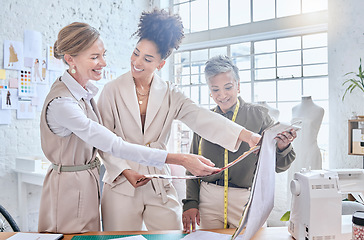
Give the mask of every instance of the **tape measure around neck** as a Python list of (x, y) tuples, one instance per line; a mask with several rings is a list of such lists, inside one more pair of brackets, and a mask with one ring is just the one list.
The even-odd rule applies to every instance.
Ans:
[[(228, 198), (228, 169), (224, 170), (224, 227), (226, 230), (227, 226), (227, 216)], [(240, 105), (239, 99), (238, 98), (234, 111), (233, 116), (231, 120), (235, 123), (237, 115)], [(224, 166), (225, 166), (229, 163), (228, 156), (228, 150), (226, 149), (224, 149)], [(202, 155), (201, 145), (202, 141), (202, 138), (201, 138), (199, 143), (198, 150), (198, 154), (201, 155)]]

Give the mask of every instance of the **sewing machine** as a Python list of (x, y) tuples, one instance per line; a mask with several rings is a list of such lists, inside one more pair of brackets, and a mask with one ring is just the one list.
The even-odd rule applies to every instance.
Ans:
[(292, 201), (292, 205), (290, 217), (290, 221), (288, 229), (294, 238), (298, 240), (317, 240), (321, 239), (330, 240), (341, 240), (351, 239), (351, 215), (342, 216), (342, 204), (343, 194), (350, 193), (357, 199), (362, 202), (364, 190), (364, 170), (358, 169), (340, 169), (325, 171), (327, 170), (302, 170), (294, 174), (294, 178), (291, 182)]

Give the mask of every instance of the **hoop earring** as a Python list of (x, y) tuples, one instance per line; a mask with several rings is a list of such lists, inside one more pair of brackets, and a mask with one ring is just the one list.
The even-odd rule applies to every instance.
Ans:
[(76, 73), (76, 69), (74, 68), (72, 68), (71, 71), (72, 74), (75, 74)]
[(212, 99), (212, 94), (211, 93), (209, 94)]

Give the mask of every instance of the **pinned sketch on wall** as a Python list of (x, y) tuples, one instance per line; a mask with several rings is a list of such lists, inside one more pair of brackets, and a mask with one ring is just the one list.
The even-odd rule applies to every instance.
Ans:
[(20, 70), (23, 66), (24, 61), (23, 52), (23, 42), (5, 40), (4, 43), (4, 68), (7, 69), (13, 69)]
[(35, 107), (33, 106), (31, 101), (25, 101), (22, 100), (18, 101), (17, 115), (17, 119), (34, 119), (35, 117)]
[[(34, 67), (36, 63), (35, 64), (36, 61), (40, 62), (42, 57), (42, 35), (40, 32), (29, 30), (25, 30), (24, 33), (24, 40), (23, 42), (24, 46), (23, 50), (24, 58), (24, 67), (34, 68), (32, 67)], [(36, 74), (37, 73), (33, 71), (33, 73), (35, 73)]]
[(8, 79), (9, 83), (9, 88), (18, 88), (18, 79), (14, 78), (10, 78)]
[(29, 30), (25, 30), (24, 33), (24, 42), (23, 40), (24, 46), (24, 58), (33, 58), (31, 59), (39, 58), (37, 59), (42, 58), (42, 35), (40, 32), (36, 31)]
[(5, 89), (1, 90), (1, 108), (4, 109), (17, 109), (18, 101), (18, 93), (17, 89), (8, 89), (4, 90)]
[(0, 69), (0, 80), (5, 79), (6, 79), (6, 70), (4, 69)]
[(42, 58), (41, 71), (41, 76), (42, 82), (47, 83), (48, 83), (48, 80), (47, 76), (48, 78), (47, 69), (47, 64), (45, 60), (43, 59)]
[(0, 79), (0, 90), (4, 89), (8, 89), (8, 84), (7, 84), (5, 79), (3, 80), (4, 79)]
[(31, 58), (25, 57), (24, 60), (24, 67), (28, 68), (32, 68), (33, 64), (33, 58)]
[(32, 69), (32, 82), (45, 84), (48, 83), (44, 80), (46, 80), (46, 75), (44, 72), (44, 79), (43, 76), (43, 71), (42, 64), (43, 60), (40, 58), (36, 58), (33, 60)]
[(59, 71), (63, 71), (64, 69), (64, 65), (62, 61), (63, 60), (57, 59), (54, 56), (54, 47), (51, 45), (47, 45), (47, 68), (48, 70)]
[(36, 84), (32, 83), (32, 80), (31, 71), (27, 70), (20, 70), (18, 73), (18, 80), (19, 96), (27, 96), (29, 97), (36, 96)]
[[(11, 124), (11, 110), (4, 110), (0, 109), (0, 124), (2, 125), (7, 124)], [(2, 104), (2, 100), (0, 97), (0, 105)]]

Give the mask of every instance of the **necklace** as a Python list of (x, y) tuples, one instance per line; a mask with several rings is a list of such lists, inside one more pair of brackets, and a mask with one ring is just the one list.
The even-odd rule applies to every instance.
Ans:
[(149, 94), (150, 90), (150, 87), (147, 92), (147, 93), (144, 94), (140, 92), (139, 91), (137, 87), (136, 88), (137, 95), (138, 94), (141, 96), (147, 96)]
[(141, 105), (143, 102), (144, 101), (143, 98), (146, 98), (147, 100), (150, 91), (150, 87), (147, 92), (148, 93), (142, 94), (144, 93), (139, 92), (138, 88), (135, 86), (137, 95), (137, 97), (139, 105)]
[(141, 105), (145, 99), (146, 100), (149, 98), (146, 96), (140, 96), (140, 98), (137, 94), (137, 97), (139, 105)]
[(148, 98), (148, 96), (150, 92), (150, 85), (148, 91), (146, 93), (142, 93), (139, 91), (135, 82), (135, 80), (133, 77), (134, 82), (137, 95), (137, 97), (139, 105), (143, 104), (143, 102), (144, 100), (140, 98)]

